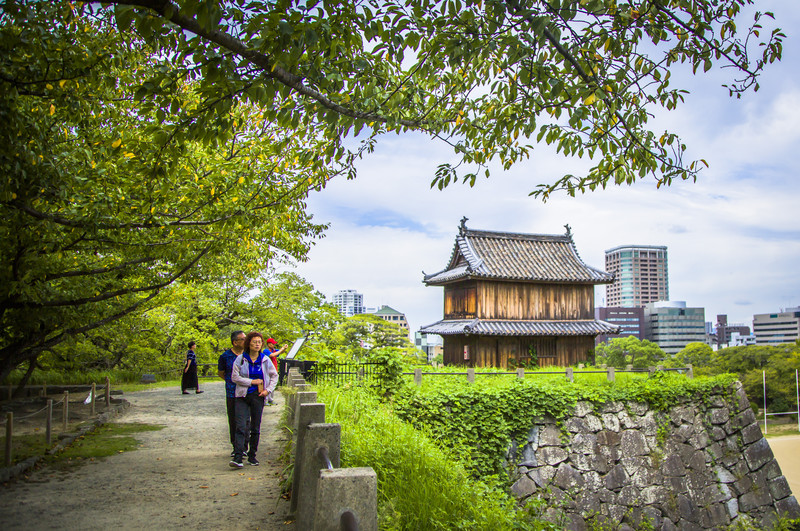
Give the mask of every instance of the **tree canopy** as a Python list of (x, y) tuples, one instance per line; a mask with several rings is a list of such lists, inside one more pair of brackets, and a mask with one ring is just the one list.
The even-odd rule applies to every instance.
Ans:
[(660, 184), (696, 177), (700, 164), (683, 160), (684, 146), (674, 133), (650, 131), (648, 122), (656, 108), (674, 109), (686, 91), (671, 85), (670, 68), (685, 61), (696, 71), (719, 66), (731, 68), (730, 95), (758, 88), (758, 74), (781, 55), (783, 33), (760, 25), (771, 13), (756, 13), (754, 22), (740, 27), (742, 12), (753, 0), (527, 0), (486, 1), (366, 0), (355, 2), (113, 0), (105, 3), (6, 1), (0, 13), (0, 218), (0, 328), (0, 381), (13, 368), (73, 335), (89, 331), (143, 308), (174, 281), (224, 281), (258, 277), (273, 258), (304, 259), (311, 243), (325, 229), (305, 211), (305, 197), (338, 175), (355, 176), (354, 162), (388, 132), (418, 131), (451, 145), (457, 160), (439, 166), (432, 183), (441, 188), (460, 180), (471, 184), (495, 162), (506, 169), (531, 157), (536, 142), (552, 145), (567, 156), (590, 157), (593, 165), (585, 176), (567, 175), (538, 185), (533, 193), (544, 199), (560, 188), (571, 194), (651, 176)]

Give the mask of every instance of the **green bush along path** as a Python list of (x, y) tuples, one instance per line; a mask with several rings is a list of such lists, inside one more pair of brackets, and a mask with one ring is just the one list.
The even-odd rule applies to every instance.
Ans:
[(91, 462), (68, 472), (46, 467), (36, 470), (29, 477), (0, 487), (0, 520), (4, 529), (138, 529), (157, 528), (294, 530), (294, 524), (288, 522), (288, 502), (280, 498), (280, 464), (277, 458), (286, 441), (278, 426), (284, 399), (276, 392), (277, 406), (265, 407), (258, 456), (261, 466), (236, 469), (229, 468), (230, 454), (223, 381), (201, 383), (204, 394), (181, 395), (179, 388), (159, 388), (124, 395), (133, 406), (114, 422), (164, 424), (164, 429), (133, 434), (141, 442), (138, 449)]

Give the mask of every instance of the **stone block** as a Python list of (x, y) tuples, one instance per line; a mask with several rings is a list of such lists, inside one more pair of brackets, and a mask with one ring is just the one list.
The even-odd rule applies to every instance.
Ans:
[(582, 515), (586, 516), (597, 512), (600, 506), (600, 500), (595, 492), (585, 490), (576, 496), (576, 510)]
[(701, 524), (704, 529), (717, 529), (726, 526), (731, 522), (724, 504), (720, 504), (713, 504), (704, 509), (701, 516)]
[(679, 426), (688, 422), (692, 420), (694, 416), (694, 413), (691, 407), (685, 406), (678, 406), (672, 408), (669, 413), (670, 420), (674, 425)]
[(598, 416), (592, 414), (588, 414), (585, 418), (587, 430), (595, 434), (603, 429), (603, 424), (601, 420)]
[(663, 527), (664, 519), (661, 511), (655, 507), (650, 506), (642, 508), (641, 517), (639, 524), (638, 529), (662, 529)]
[(553, 482), (558, 487), (565, 490), (580, 489), (584, 486), (585, 482), (581, 474), (567, 463), (562, 463), (557, 469)]
[(623, 466), (621, 465), (617, 465), (612, 467), (610, 471), (604, 476), (603, 481), (605, 488), (612, 491), (617, 492), (628, 482), (628, 476)]
[(628, 507), (616, 504), (612, 504), (608, 506), (609, 513), (609, 517), (614, 527), (618, 526), (628, 511)]
[(631, 485), (626, 485), (619, 491), (617, 498), (617, 503), (629, 507), (640, 507), (642, 504), (642, 498), (640, 490)]
[(688, 444), (697, 449), (703, 449), (710, 445), (712, 441), (705, 429), (701, 429), (700, 431), (696, 431), (688, 440)]
[(746, 426), (741, 430), (742, 440), (745, 445), (751, 444), (763, 438), (762, 432), (758, 423), (755, 422)]
[(604, 428), (612, 431), (617, 433), (620, 429), (620, 425), (619, 420), (616, 414), (610, 413), (605, 413), (601, 415), (602, 424)]
[(596, 454), (598, 442), (596, 434), (591, 433), (576, 433), (571, 442), (570, 445), (573, 452), (585, 454)]
[(553, 424), (548, 424), (542, 428), (539, 434), (539, 447), (552, 446), (559, 446), (562, 444), (561, 439), (561, 431)]
[(678, 531), (678, 529), (675, 525), (674, 522), (668, 519), (665, 519), (661, 527), (660, 531)]
[(738, 497), (739, 503), (739, 510), (742, 512), (749, 513), (757, 508), (772, 504), (773, 502), (771, 495), (768, 489), (761, 488), (763, 489), (752, 490)]
[(642, 489), (649, 486), (663, 484), (664, 479), (662, 474), (648, 466), (641, 468), (631, 475), (631, 484), (638, 488)]
[(747, 426), (756, 422), (754, 413), (750, 407), (735, 416), (735, 423), (739, 428), (743, 428)]
[[(349, 468), (329, 470), (322, 470), (319, 476), (313, 524), (313, 530), (318, 531), (339, 531), (342, 519), (345, 513), (350, 513), (359, 530), (368, 531), (377, 531), (377, 477), (373, 469), (368, 468)], [(297, 523), (299, 527), (299, 518)]]
[(618, 413), (624, 409), (624, 404), (620, 401), (611, 401), (604, 403), (601, 409), (601, 413)]
[(529, 444), (531, 444), (534, 448), (538, 447), (540, 428), (538, 425), (534, 425), (529, 431), (527, 440)]
[(696, 505), (690, 500), (690, 498), (682, 494), (677, 495), (678, 507), (681, 519), (687, 522), (698, 523), (700, 519), (700, 511)]
[(565, 449), (559, 446), (548, 446), (540, 448), (537, 454), (537, 457), (541, 462), (551, 466), (557, 465), (567, 459), (569, 455)]
[(772, 451), (766, 438), (762, 438), (745, 449), (744, 456), (750, 470), (754, 471), (759, 469), (774, 458)]
[(775, 503), (775, 507), (778, 513), (789, 518), (800, 518), (800, 507), (794, 495), (778, 501)]
[(664, 484), (672, 493), (677, 494), (681, 493), (684, 494), (688, 493), (688, 488), (687, 483), (684, 477), (664, 477)]
[(665, 476), (680, 477), (686, 475), (686, 468), (681, 458), (676, 454), (669, 454), (663, 461), (659, 469)]
[[(335, 468), (339, 466), (341, 428), (339, 424), (327, 423), (311, 423), (301, 428), (305, 433), (299, 437), (298, 450), (295, 462), (292, 496), (292, 501), (297, 501), (291, 508), (296, 509), (297, 525), (299, 529), (311, 529), (314, 525), (319, 489), (320, 471), (328, 469), (317, 456), (318, 448), (326, 448), (331, 465)], [(305, 414), (305, 408), (310, 406), (302, 405), (300, 409), (301, 421)], [(330, 511), (339, 509), (328, 507), (322, 513), (327, 515)]]
[(739, 388), (736, 394), (736, 401), (738, 408), (739, 412), (749, 409), (752, 411), (749, 400), (743, 388)]
[(519, 478), (511, 487), (512, 494), (518, 499), (523, 499), (528, 497), (537, 491), (537, 484), (526, 475)]
[(718, 426), (713, 426), (710, 434), (711, 438), (715, 441), (720, 441), (725, 439), (728, 435), (722, 427)]
[(544, 484), (549, 484), (552, 480), (556, 472), (556, 468), (548, 465), (549, 466), (541, 466), (537, 469)]
[(535, 468), (528, 471), (527, 476), (534, 482), (536, 486), (541, 488), (546, 486), (548, 483), (543, 479), (539, 469)]
[(726, 407), (715, 407), (717, 408), (710, 409), (708, 413), (709, 419), (712, 425), (720, 425), (725, 423), (729, 421), (730, 417), (730, 410)]
[(525, 466), (532, 467), (538, 466), (538, 462), (535, 449), (529, 444), (523, 447), (522, 451), (520, 456), (521, 464)]
[(706, 456), (704, 452), (700, 450), (696, 450), (693, 454), (688, 463), (687, 468), (696, 472), (706, 471)]
[(779, 477), (772, 479), (769, 483), (769, 489), (772, 495), (775, 500), (780, 500), (790, 496), (792, 492), (785, 477), (780, 475)]
[(737, 498), (732, 498), (725, 503), (726, 510), (730, 518), (733, 519), (737, 518), (739, 514), (739, 507)]
[(641, 489), (641, 494), (642, 502), (646, 505), (664, 505), (669, 500), (669, 493), (667, 489), (659, 485), (653, 485)]
[(776, 460), (772, 460), (766, 464), (763, 468), (766, 474), (767, 479), (773, 479), (781, 475), (780, 466)]
[(714, 469), (717, 479), (720, 483), (727, 484), (734, 483), (736, 480), (736, 476), (727, 469), (717, 465)]
[(568, 431), (572, 433), (584, 433), (589, 431), (586, 422), (584, 418), (578, 417), (570, 417), (564, 424), (564, 428)]
[(582, 401), (577, 402), (575, 407), (574, 414), (577, 417), (584, 417), (588, 414), (594, 411), (594, 408), (591, 402)]
[(690, 439), (694, 434), (694, 430), (693, 425), (689, 424), (682, 424), (670, 434), (670, 439), (680, 443), (684, 443)]
[(566, 514), (565, 529), (568, 531), (586, 531), (588, 528), (584, 519), (580, 515), (576, 514)]
[(641, 456), (634, 457), (623, 457), (619, 462), (624, 468), (629, 477), (636, 473), (643, 468), (649, 468), (650, 464), (650, 460), (649, 457)]
[(627, 411), (622, 411), (617, 414), (617, 416), (619, 419), (621, 428), (624, 430), (631, 429), (639, 429), (639, 424), (638, 417), (629, 415)]
[(658, 424), (655, 417), (655, 413), (653, 411), (649, 411), (645, 414), (644, 414), (640, 420), (640, 428), (644, 435), (648, 437), (653, 437), (657, 435), (658, 431)]
[(647, 455), (649, 451), (644, 434), (638, 430), (625, 430), (621, 433), (620, 442), (620, 450), (623, 456), (636, 456)]

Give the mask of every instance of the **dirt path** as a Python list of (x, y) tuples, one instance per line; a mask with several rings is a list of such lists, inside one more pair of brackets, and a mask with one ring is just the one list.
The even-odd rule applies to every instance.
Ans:
[(264, 408), (259, 453), (260, 467), (229, 468), (230, 454), (223, 381), (202, 384), (205, 393), (182, 395), (178, 388), (163, 388), (128, 394), (124, 396), (133, 406), (115, 422), (135, 422), (167, 425), (163, 430), (135, 434), (142, 446), (137, 450), (113, 456), (62, 475), (44, 468), (33, 473), (28, 481), (18, 481), (0, 490), (0, 520), (3, 529), (130, 529), (157, 528), (295, 530), (292, 523), (286, 523), (289, 503), (280, 498), (278, 453), (284, 442), (278, 426), (284, 399), (276, 392), (278, 406)]

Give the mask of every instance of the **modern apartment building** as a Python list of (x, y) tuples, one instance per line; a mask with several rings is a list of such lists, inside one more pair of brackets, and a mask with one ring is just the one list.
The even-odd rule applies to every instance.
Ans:
[(681, 350), (690, 343), (695, 342), (705, 343), (706, 333), (705, 312), (704, 308), (687, 308), (685, 301), (659, 301), (647, 304), (644, 308), (645, 334), (645, 339), (656, 343), (666, 354), (675, 354)]
[(766, 314), (756, 314), (753, 318), (753, 331), (758, 345), (771, 345), (796, 342), (800, 335), (800, 307), (787, 308), (778, 313)]
[(395, 324), (408, 333), (410, 332), (408, 323), (405, 315), (402, 313), (388, 306), (384, 305), (374, 312), (374, 315), (380, 317), (384, 320)]
[(595, 310), (595, 319), (601, 320), (619, 327), (621, 332), (617, 335), (612, 335), (602, 334), (597, 336), (596, 341), (596, 345), (615, 338), (621, 338), (633, 336), (639, 339), (644, 339), (644, 311), (642, 307), (597, 307)]
[(605, 251), (605, 270), (615, 275), (614, 282), (606, 286), (606, 307), (641, 307), (652, 302), (669, 300), (668, 258), (666, 246), (625, 245), (613, 248)]
[(347, 290), (341, 290), (333, 295), (333, 303), (342, 314), (347, 317), (353, 316), (353, 315), (365, 313), (365, 309), (363, 301), (363, 295), (357, 292), (356, 290), (349, 289)]

